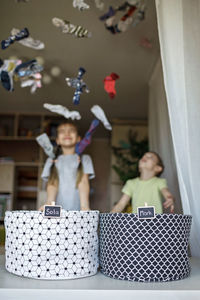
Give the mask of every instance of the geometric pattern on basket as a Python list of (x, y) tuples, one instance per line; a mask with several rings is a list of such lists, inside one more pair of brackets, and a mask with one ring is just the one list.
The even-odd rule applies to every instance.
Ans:
[(6, 262), (5, 266), (8, 271), (17, 275), (39, 279), (70, 279), (84, 277), (93, 275), (97, 272), (98, 264), (98, 237), (97, 232), (99, 215), (99, 211), (91, 211), (87, 212), (81, 211), (70, 211), (68, 212), (63, 210), (60, 218), (44, 218), (42, 212), (36, 211), (7, 211), (5, 217), (6, 239)]
[(145, 282), (158, 281), (166, 281), (182, 279), (188, 276), (190, 272), (190, 267), (188, 257), (188, 243), (190, 232), (192, 217), (188, 215), (166, 214), (157, 214), (155, 219), (143, 220), (139, 220), (136, 214), (123, 214), (119, 213), (111, 214), (105, 213), (100, 215), (100, 269), (102, 273), (113, 278), (125, 280)]

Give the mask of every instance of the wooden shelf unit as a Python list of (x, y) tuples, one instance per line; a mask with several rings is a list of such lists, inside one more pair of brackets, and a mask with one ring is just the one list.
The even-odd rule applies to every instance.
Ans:
[[(51, 137), (53, 143), (55, 140), (55, 135), (57, 124), (64, 118), (61, 116), (49, 113), (29, 113), (8, 112), (4, 113), (0, 113), (0, 157), (13, 157), (13, 163), (0, 163), (0, 194), (7, 193), (11, 195), (11, 202), (8, 208), (11, 209), (38, 209), (38, 196), (42, 188), (42, 183), (40, 177), (44, 162), (46, 157), (41, 147), (36, 143), (36, 136), (37, 136), (45, 132)], [(23, 169), (25, 174), (25, 170), (34, 172), (35, 179), (37, 180), (37, 184), (34, 183), (34, 193), (24, 193), (25, 197), (21, 200), (22, 191), (19, 194), (20, 186), (21, 176)], [(9, 189), (5, 186), (9, 183)], [(27, 184), (30, 182), (27, 177)], [(0, 215), (0, 222), (3, 218)], [(7, 177), (6, 181), (4, 177)], [(26, 182), (24, 178), (25, 186)], [(19, 202), (23, 202), (23, 205)], [(30, 190), (31, 186), (29, 186)]]

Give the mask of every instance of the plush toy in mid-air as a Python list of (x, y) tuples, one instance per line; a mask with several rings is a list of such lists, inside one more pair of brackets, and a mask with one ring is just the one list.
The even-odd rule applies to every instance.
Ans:
[(115, 73), (111, 73), (110, 75), (105, 77), (104, 80), (104, 88), (107, 93), (108, 93), (110, 98), (112, 99), (114, 98), (116, 94), (115, 86), (115, 82), (118, 78), (119, 80), (119, 75), (118, 75)]
[(92, 34), (86, 29), (79, 25), (75, 25), (70, 23), (69, 21), (63, 20), (59, 18), (54, 17), (52, 20), (52, 23), (57, 27), (61, 28), (62, 33), (67, 33), (73, 35), (78, 38), (91, 37)]
[(38, 64), (37, 60), (35, 59), (29, 61), (28, 62), (22, 63), (15, 68), (15, 74), (19, 77), (32, 76), (34, 74), (39, 73), (43, 70), (43, 66)]
[[(37, 50), (40, 50), (45, 48), (45, 44), (39, 40), (37, 40), (33, 39), (30, 35), (29, 37), (21, 39), (22, 40), (18, 40), (18, 42), (24, 46)], [(19, 29), (13, 28), (11, 31), (11, 35), (14, 36), (18, 34), (19, 34), (20, 30)]]
[(18, 60), (4, 60), (4, 61), (0, 59), (0, 80), (2, 84), (2, 85), (7, 91), (11, 91), (11, 93), (14, 89), (13, 84), (13, 79), (15, 70), (18, 65), (22, 63), (22, 61), (17, 59)]
[(23, 39), (28, 37), (29, 36), (29, 32), (27, 28), (23, 28), (25, 29), (20, 30), (17, 34), (9, 36), (6, 40), (2, 40), (1, 43), (1, 47), (4, 51), (7, 48), (16, 41), (19, 41)]
[(81, 11), (85, 10), (90, 8), (90, 6), (83, 1), (85, 0), (73, 0), (73, 7), (76, 8), (77, 8)]
[(80, 120), (81, 118), (80, 113), (77, 111), (70, 111), (65, 107), (61, 105), (55, 105), (47, 103), (45, 103), (44, 102), (43, 107), (51, 111), (52, 112), (56, 113), (63, 116), (67, 119), (71, 118), (73, 120)]
[(80, 67), (79, 69), (77, 78), (66, 78), (66, 83), (67, 81), (68, 86), (75, 88), (75, 92), (73, 97), (73, 101), (74, 105), (78, 105), (80, 101), (80, 95), (85, 91), (87, 93), (89, 93), (90, 92), (86, 84), (83, 80), (82, 78), (85, 72), (86, 72), (84, 68)]

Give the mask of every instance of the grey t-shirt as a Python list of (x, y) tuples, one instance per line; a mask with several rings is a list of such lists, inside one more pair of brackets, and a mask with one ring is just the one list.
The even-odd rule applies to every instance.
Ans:
[[(79, 192), (76, 186), (76, 180), (78, 164), (79, 164), (78, 159), (78, 154), (71, 154), (69, 155), (60, 155), (57, 159), (56, 165), (58, 172), (59, 179), (59, 183), (58, 192), (56, 200), (56, 205), (61, 205), (63, 209), (68, 210), (80, 210), (80, 201)], [(89, 175), (89, 180), (95, 177), (94, 169), (90, 155), (82, 155), (81, 159), (83, 167), (83, 173)], [(47, 158), (43, 171), (41, 176), (44, 181), (48, 181), (48, 178), (50, 174), (50, 169), (52, 165), (52, 158)]]

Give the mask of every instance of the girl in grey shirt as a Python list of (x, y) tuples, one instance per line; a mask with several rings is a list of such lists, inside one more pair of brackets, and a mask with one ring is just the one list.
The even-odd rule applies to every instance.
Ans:
[(89, 180), (95, 177), (92, 161), (90, 155), (82, 155), (81, 157), (75, 153), (75, 145), (80, 141), (80, 137), (78, 134), (78, 130), (76, 126), (73, 122), (66, 122), (58, 126), (56, 142), (58, 146), (55, 160), (48, 158), (45, 164), (42, 174), (42, 179), (47, 181), (47, 200), (46, 205), (56, 201), (56, 205), (61, 205), (64, 210), (89, 210)]

